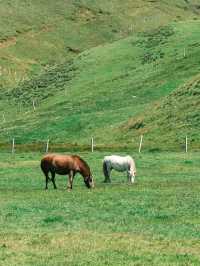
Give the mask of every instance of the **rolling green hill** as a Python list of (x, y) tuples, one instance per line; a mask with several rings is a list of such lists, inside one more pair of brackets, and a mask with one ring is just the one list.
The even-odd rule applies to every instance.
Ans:
[[(200, 26), (198, 1), (133, 1), (127, 1), (125, 5), (116, 0), (109, 3), (105, 1), (99, 3), (95, 1), (67, 1), (69, 15), (65, 14), (63, 0), (45, 6), (46, 1), (40, 2), (48, 13), (49, 21), (56, 23), (55, 17), (58, 11), (58, 18), (65, 16), (66, 21), (60, 27), (56, 24), (53, 31), (36, 35), (39, 25), (30, 31), (34, 33), (35, 50), (26, 38), (30, 32), (24, 34), (16, 33), (17, 43), (8, 47), (4, 44), (11, 40), (12, 31), (10, 27), (10, 35), (4, 38), (0, 52), (5, 56), (11, 53), (24, 63), (31, 58), (35, 60), (35, 56), (39, 56), (36, 64), (30, 64), (26, 74), (30, 78), (23, 81), (13, 81), (7, 76), (2, 84), (17, 84), (13, 86), (3, 87), (0, 93), (0, 116), (2, 120), (0, 128), (0, 143), (9, 142), (14, 137), (17, 143), (28, 143), (46, 141), (47, 137), (54, 143), (61, 143), (88, 144), (93, 135), (97, 144), (120, 146), (125, 145), (138, 146), (138, 136), (145, 133), (148, 137), (148, 148), (155, 148), (152, 143), (166, 147), (166, 140), (169, 140), (170, 147), (174, 147), (174, 143), (180, 145), (187, 130), (183, 131), (179, 124), (183, 123), (185, 107), (184, 103), (188, 101), (188, 95), (184, 94), (184, 101), (181, 98), (180, 107), (181, 114), (174, 130), (169, 129), (169, 123), (164, 104), (169, 99), (174, 98), (174, 93), (190, 80), (195, 78), (200, 72)], [(41, 17), (42, 7), (36, 2), (29, 7), (36, 8), (30, 12), (34, 21), (37, 16)], [(52, 41), (63, 43), (62, 49), (54, 45), (55, 52), (48, 48), (43, 47), (44, 43), (51, 46)], [(193, 132), (193, 127), (188, 127), (194, 139), (197, 134), (198, 128), (198, 122)], [(30, 47), (19, 46), (22, 37), (24, 44)], [(189, 112), (193, 113), (194, 103)], [(37, 42), (36, 38), (44, 38)], [(193, 124), (192, 116), (189, 124)], [(19, 57), (19, 47), (22, 51)], [(37, 48), (42, 52), (37, 54)], [(20, 67), (19, 60), (16, 66)], [(24, 16), (28, 15), (24, 10)], [(172, 109), (168, 106), (170, 113)]]
[(60, 0), (56, 1), (50, 0), (35, 1), (17, 0), (12, 1), (0, 1), (0, 87), (12, 86), (24, 79), (29, 78), (52, 65), (65, 62), (76, 56), (79, 53), (89, 48), (117, 40), (128, 36), (135, 33), (154, 29), (167, 24), (173, 21), (178, 21), (188, 19), (197, 19), (200, 13), (199, 0), (186, 1), (182, 0), (170, 1), (166, 1), (128, 0), (124, 3), (119, 0), (106, 1), (86, 0)]

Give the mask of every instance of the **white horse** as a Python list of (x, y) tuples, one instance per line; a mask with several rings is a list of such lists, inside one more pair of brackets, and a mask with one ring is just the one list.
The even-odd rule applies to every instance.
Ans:
[(126, 171), (127, 173), (127, 177), (129, 182), (134, 183), (135, 178), (136, 174), (136, 168), (135, 163), (132, 157), (128, 156), (124, 156), (113, 155), (109, 156), (105, 156), (103, 162), (103, 171), (105, 178), (104, 182), (111, 182), (110, 175), (110, 174), (112, 170), (113, 169), (120, 172)]

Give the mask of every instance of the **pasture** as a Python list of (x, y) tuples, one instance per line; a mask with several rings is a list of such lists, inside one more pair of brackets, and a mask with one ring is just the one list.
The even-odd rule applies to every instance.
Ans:
[(79, 153), (91, 166), (95, 179), (96, 188), (90, 191), (85, 187), (81, 175), (75, 178), (73, 192), (66, 192), (66, 178), (62, 176), (57, 176), (58, 189), (54, 191), (51, 183), (48, 192), (44, 190), (44, 177), (40, 169), (39, 164), (42, 154), (36, 153), (17, 153), (13, 155), (6, 153), (0, 153), (0, 214), (0, 265), (35, 265), (39, 266), (50, 265), (146, 265), (200, 265), (199, 251), (200, 247), (200, 153), (194, 153), (149, 153), (137, 154), (129, 153), (136, 159), (137, 172), (136, 183), (132, 185), (126, 184), (126, 176), (122, 173), (112, 172), (112, 184), (103, 184), (102, 163), (103, 156), (109, 154), (105, 152), (83, 153)]

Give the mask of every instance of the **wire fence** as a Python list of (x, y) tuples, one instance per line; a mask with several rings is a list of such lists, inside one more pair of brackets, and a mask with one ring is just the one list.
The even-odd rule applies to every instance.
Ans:
[(150, 139), (146, 135), (142, 135), (137, 137), (134, 141), (126, 142), (102, 143), (95, 141), (95, 137), (91, 137), (91, 139), (84, 143), (74, 143), (70, 142), (66, 143), (62, 142), (63, 143), (55, 142), (48, 138), (47, 140), (39, 141), (34, 141), (30, 143), (23, 143), (17, 142), (16, 138), (13, 138), (7, 142), (0, 143), (0, 152), (9, 152), (13, 154), (20, 152), (31, 152), (29, 151), (45, 153), (52, 152), (68, 152), (85, 151), (89, 152), (102, 151), (131, 151), (139, 153), (146, 152), (150, 152), (169, 151), (167, 152), (175, 151), (188, 153), (189, 152), (193, 152), (200, 151), (200, 141), (192, 139), (187, 136), (185, 138), (172, 140), (172, 138), (169, 142), (165, 141), (161, 142)]

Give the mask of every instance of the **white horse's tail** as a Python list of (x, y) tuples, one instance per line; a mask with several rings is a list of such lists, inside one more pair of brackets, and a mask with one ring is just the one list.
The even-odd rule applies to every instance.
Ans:
[(107, 163), (104, 159), (103, 164), (103, 172), (106, 179), (110, 177), (109, 176), (107, 165)]

